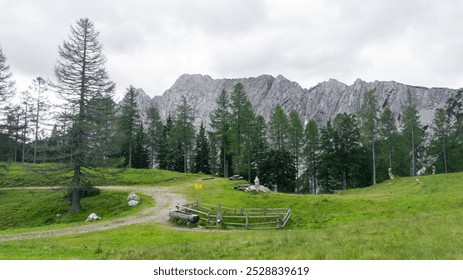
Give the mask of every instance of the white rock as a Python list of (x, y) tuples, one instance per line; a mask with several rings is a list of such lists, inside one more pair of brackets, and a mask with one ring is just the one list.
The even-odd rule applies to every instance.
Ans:
[(97, 216), (95, 213), (91, 213), (87, 218), (85, 221), (88, 222), (88, 221), (101, 220), (101, 217)]
[(128, 197), (127, 200), (128, 201), (132, 201), (130, 200), (136, 201), (140, 201), (140, 197), (133, 192), (131, 192)]
[(138, 205), (139, 203), (139, 201), (135, 200), (129, 200), (128, 202), (128, 206), (132, 207)]

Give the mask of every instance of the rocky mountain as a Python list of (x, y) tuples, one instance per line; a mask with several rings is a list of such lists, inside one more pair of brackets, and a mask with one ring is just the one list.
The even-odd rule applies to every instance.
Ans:
[(262, 115), (267, 121), (275, 105), (280, 105), (287, 113), (294, 109), (298, 111), (302, 120), (315, 119), (321, 126), (338, 113), (355, 113), (361, 108), (364, 93), (369, 90), (374, 90), (379, 104), (382, 109), (388, 107), (393, 111), (399, 127), (401, 126), (402, 110), (408, 103), (409, 97), (418, 110), (423, 126), (430, 126), (436, 109), (446, 107), (448, 102), (457, 95), (457, 90), (445, 88), (429, 88), (412, 86), (390, 81), (381, 81), (367, 82), (357, 79), (351, 86), (333, 79), (320, 83), (309, 89), (302, 88), (298, 83), (291, 81), (280, 75), (276, 77), (265, 75), (253, 78), (226, 79), (214, 79), (207, 75), (191, 74), (184, 74), (178, 78), (174, 85), (161, 96), (156, 96), (151, 99), (144, 93), (139, 96), (139, 105), (143, 115), (150, 106), (156, 106), (159, 110), (162, 118), (166, 119), (169, 114), (175, 115), (175, 111), (183, 95), (187, 98), (195, 113), (195, 123), (198, 127), (202, 120), (205, 124), (209, 124), (209, 115), (216, 107), (216, 100), (220, 92), (225, 88), (230, 95), (234, 85), (238, 82), (242, 83), (250, 101), (256, 113)]

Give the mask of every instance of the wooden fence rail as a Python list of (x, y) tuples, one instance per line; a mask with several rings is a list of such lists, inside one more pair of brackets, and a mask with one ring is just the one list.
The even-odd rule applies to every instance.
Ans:
[(231, 228), (258, 229), (279, 229), (284, 227), (287, 223), (291, 216), (291, 210), (288, 208), (234, 208), (224, 207), (220, 205), (213, 205), (196, 202), (182, 205), (177, 205), (177, 210), (186, 213), (198, 215), (200, 220), (206, 223), (206, 227), (211, 227), (220, 228), (224, 227)]

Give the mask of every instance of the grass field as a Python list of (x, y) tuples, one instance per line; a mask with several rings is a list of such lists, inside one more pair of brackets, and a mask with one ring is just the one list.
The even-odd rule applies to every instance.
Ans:
[[(232, 190), (233, 182), (218, 178), (202, 182), (204, 186), (200, 193), (201, 201), (231, 207), (290, 207), (293, 214), (286, 228), (282, 230), (246, 231), (229, 231), (179, 230), (163, 224), (149, 223), (126, 226), (114, 229), (90, 233), (16, 241), (0, 241), (0, 259), (446, 259), (463, 259), (463, 172), (455, 174), (427, 176), (418, 178), (401, 178), (385, 182), (369, 188), (350, 190), (337, 195), (296, 195), (275, 193), (265, 194), (253, 194)], [(192, 201), (197, 197), (193, 185), (205, 176), (170, 173), (153, 170), (130, 170), (111, 185), (136, 184), (139, 177), (140, 185), (163, 186), (171, 185)], [(50, 225), (33, 215), (17, 226), (22, 231), (65, 225)], [(7, 203), (12, 203), (10, 197), (28, 196), (28, 190), (6, 190), (0, 189), (0, 207)], [(34, 190), (43, 202), (37, 202), (31, 209), (39, 208), (44, 204), (60, 204), (40, 193), (45, 191)], [(0, 236), (11, 231), (6, 223), (0, 231)], [(118, 195), (111, 192), (103, 192), (99, 199), (106, 201), (105, 195)]]

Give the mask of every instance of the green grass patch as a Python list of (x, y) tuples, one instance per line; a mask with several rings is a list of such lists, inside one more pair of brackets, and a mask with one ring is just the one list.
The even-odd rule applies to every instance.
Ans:
[(128, 207), (127, 202), (128, 192), (102, 190), (100, 195), (92, 197), (82, 198), (81, 203), (82, 208), (80, 212), (75, 212), (70, 209), (70, 202), (64, 198), (65, 193), (62, 191), (58, 191), (38, 189), (9, 189), (0, 191), (0, 213), (2, 213), (2, 219), (0, 219), (0, 231), (27, 228), (45, 227), (51, 225), (67, 225), (84, 222), (87, 217), (90, 213), (96, 213), (105, 220), (128, 215), (145, 208), (154, 205), (151, 197), (142, 196), (142, 203), (136, 207)]
[[(0, 259), (212, 259), (463, 259), (463, 173), (390, 180), (369, 188), (349, 190), (336, 195), (303, 195), (272, 193), (266, 194), (256, 194), (237, 191), (232, 188), (236, 182), (218, 178), (212, 180), (202, 181), (205, 176), (170, 173), (161, 173), (151, 170), (144, 170), (139, 173), (130, 173), (128, 182), (136, 184), (139, 177), (141, 185), (162, 186), (172, 186), (172, 190), (183, 194), (193, 203), (199, 194), (194, 188), (194, 183), (203, 183), (203, 188), (199, 191), (200, 202), (238, 208), (261, 207), (287, 207), (292, 209), (292, 217), (284, 230), (243, 230), (207, 231), (195, 229), (179, 230), (153, 223), (139, 224), (90, 233), (26, 240), (1, 242)], [(0, 204), (10, 190), (0, 190)], [(16, 190), (15, 197), (21, 194), (28, 196), (27, 190)]]
[[(93, 185), (100, 186), (108, 186), (112, 185), (116, 186), (139, 185), (152, 185), (156, 184), (171, 185), (204, 177), (204, 175), (185, 173), (180, 173), (162, 170), (138, 169), (98, 169), (90, 170), (86, 169), (85, 171), (91, 176)], [(0, 181), (0, 188), (8, 188), (32, 186), (63, 186), (69, 184), (71, 173), (62, 173), (62, 171), (54, 171), (57, 165), (51, 164), (11, 164), (6, 171), (1, 174)]]

